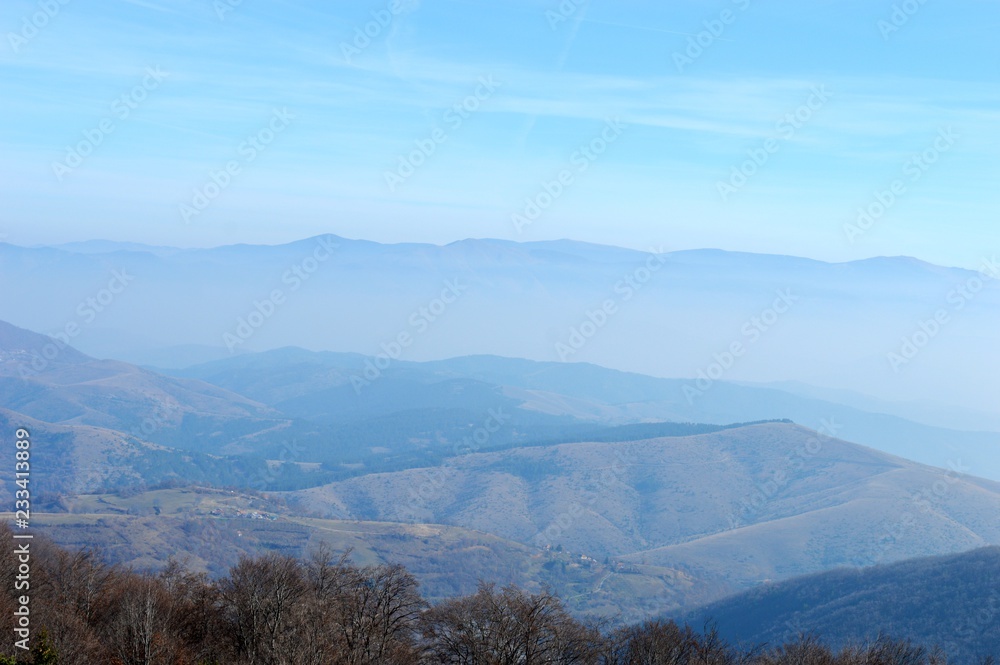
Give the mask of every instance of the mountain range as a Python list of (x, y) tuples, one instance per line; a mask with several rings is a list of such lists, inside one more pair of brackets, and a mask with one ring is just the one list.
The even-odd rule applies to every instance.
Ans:
[[(419, 363), (398, 361), (357, 391), (352, 382), (378, 359), (352, 354), (317, 353), (291, 348), (215, 361), (166, 374), (116, 361), (95, 360), (66, 346), (43, 368), (33, 370), (30, 349), (53, 343), (51, 339), (4, 323), (0, 327), (0, 371), (4, 378), (0, 416), (8, 428), (27, 426), (35, 433), (36, 468), (48, 491), (41, 504), (72, 513), (83, 497), (110, 491), (143, 491), (161, 484), (206, 484), (269, 490), (282, 504), (283, 521), (300, 517), (391, 525), (401, 533), (425, 523), (501, 539), (507, 569), (538, 569), (538, 553), (567, 552), (606, 571), (586, 588), (587, 603), (636, 616), (640, 609), (620, 595), (634, 593), (637, 579), (658, 592), (642, 601), (642, 611), (674, 611), (758, 585), (846, 565), (857, 566), (1000, 544), (1000, 484), (971, 475), (967, 467), (934, 468), (843, 439), (838, 417), (856, 428), (883, 419), (900, 430), (933, 435), (935, 428), (769, 388), (721, 383), (701, 407), (715, 412), (685, 410), (674, 382), (582, 364), (547, 363), (483, 356)], [(764, 404), (772, 415), (831, 415), (811, 430), (786, 418), (740, 425), (735, 416), (761, 415)], [(140, 564), (148, 547), (135, 542), (121, 551)], [(297, 522), (300, 533), (311, 534), (316, 530)], [(137, 534), (156, 528), (152, 519)], [(403, 544), (394, 556), (413, 548)]]
[[(154, 569), (175, 549), (184, 549), (193, 567), (218, 575), (244, 554), (268, 549), (303, 556), (319, 541), (352, 550), (365, 563), (405, 562), (435, 600), (473, 591), (478, 578), (558, 590), (574, 612), (625, 621), (658, 615), (726, 618), (734, 640), (773, 640), (792, 624), (843, 642), (863, 638), (857, 608), (874, 608), (903, 635), (930, 636), (913, 607), (914, 627), (872, 600), (893, 584), (909, 589), (922, 565), (963, 587), (996, 550), (962, 553), (1000, 543), (1000, 415), (997, 388), (971, 383), (997, 360), (985, 331), (1000, 319), (992, 277), (898, 257), (841, 264), (715, 251), (647, 252), (570, 242), (518, 243), (474, 239), (446, 246), (388, 245), (324, 236), (277, 247), (235, 246), (198, 250), (98, 242), (29, 249), (0, 243), (0, 277), (23, 284), (0, 303), (0, 329), (0, 429), (31, 429), (36, 521), (60, 544), (90, 547), (102, 541), (117, 560)], [(10, 472), (2, 472), (0, 497), (12, 499)]]
[(984, 429), (982, 422), (996, 423), (1000, 388), (977, 379), (998, 369), (989, 334), (1000, 321), (995, 261), (984, 256), (982, 272), (940, 267), (900, 256), (835, 264), (798, 258), (704, 250), (671, 252), (668, 245), (643, 251), (565, 241), (519, 243), (495, 240), (467, 240), (443, 246), (412, 244), (388, 245), (328, 235), (279, 246), (234, 245), (207, 249), (181, 249), (101, 242), (32, 248), (0, 243), (0, 280), (20, 285), (0, 302), (0, 318), (19, 326), (63, 336), (91, 355), (175, 367), (236, 354), (291, 346), (420, 361), (484, 353), (543, 361), (584, 361), (619, 370), (687, 379), (688, 397), (697, 404), (720, 381), (799, 382), (831, 389), (851, 390), (891, 401), (929, 401), (963, 410), (968, 429)]

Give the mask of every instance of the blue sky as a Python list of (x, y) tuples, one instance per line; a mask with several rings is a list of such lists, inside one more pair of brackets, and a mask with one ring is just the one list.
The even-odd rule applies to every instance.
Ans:
[[(902, 253), (937, 263), (975, 267), (997, 248), (995, 188), (1000, 174), (1000, 89), (998, 81), (1000, 4), (983, 0), (895, 2), (881, 1), (541, 2), (537, 1), (417, 0), (343, 3), (248, 0), (9, 1), (0, 8), (3, 121), (0, 125), (0, 233), (16, 244), (46, 244), (97, 238), (183, 246), (284, 242), (328, 232), (386, 242), (419, 241), (442, 243), (473, 236), (531, 240), (569, 238), (639, 248), (688, 249), (702, 247), (798, 255), (834, 261)], [(846, 231), (864, 207), (877, 213), (861, 234)], [(543, 203), (528, 224), (515, 224), (531, 207)]]

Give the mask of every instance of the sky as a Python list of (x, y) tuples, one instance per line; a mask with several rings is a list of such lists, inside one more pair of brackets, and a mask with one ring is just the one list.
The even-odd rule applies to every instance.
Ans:
[(324, 233), (385, 242), (447, 242), (476, 236), (526, 241), (565, 238), (636, 248), (717, 248), (844, 261), (882, 255), (906, 255), (945, 265), (976, 267), (997, 248), (995, 189), (1000, 171), (999, 3), (984, 0), (686, 1), (387, 0), (358, 2), (234, 0), (5, 0), (0, 9), (0, 239), (23, 246), (100, 239), (186, 247), (287, 242)]

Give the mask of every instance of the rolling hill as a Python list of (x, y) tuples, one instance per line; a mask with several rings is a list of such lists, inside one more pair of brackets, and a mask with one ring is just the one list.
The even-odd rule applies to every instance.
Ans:
[[(122, 362), (92, 359), (53, 339), (0, 322), (0, 406), (35, 420), (66, 425), (85, 425), (115, 431), (175, 449), (201, 453), (277, 460), (282, 463), (319, 463), (332, 476), (439, 463), (444, 452), (473, 435), (491, 409), (502, 410), (510, 425), (494, 437), (494, 444), (511, 444), (593, 430), (593, 423), (518, 407), (518, 400), (503, 396), (499, 387), (473, 380), (429, 378), (425, 372), (407, 372), (398, 380), (377, 382), (360, 396), (346, 382), (347, 369), (320, 367), (323, 384), (290, 353), (240, 356), (246, 366), (234, 368), (227, 363), (218, 373), (206, 372), (214, 380), (239, 386), (244, 393), (275, 402), (273, 406), (196, 378), (169, 376)], [(292, 474), (285, 474), (286, 485), (302, 486)], [(353, 361), (363, 368), (363, 357)]]
[[(857, 407), (865, 398), (855, 394), (852, 405), (763, 386), (749, 386), (720, 381), (696, 400), (690, 402), (683, 391), (690, 381), (658, 378), (581, 363), (541, 362), (492, 356), (472, 356), (420, 363), (398, 360), (380, 372), (377, 379), (356, 392), (351, 378), (364, 376), (365, 368), (375, 359), (357, 355), (288, 348), (253, 354), (246, 354), (170, 372), (174, 375), (198, 379), (251, 398), (290, 415), (327, 426), (338, 421), (359, 422), (359, 426), (341, 425), (342, 435), (327, 434), (328, 438), (363, 441), (370, 419), (419, 408), (464, 414), (473, 421), (482, 418), (489, 408), (504, 407), (514, 414), (520, 426), (499, 432), (499, 439), (511, 435), (511, 443), (588, 434), (596, 427), (655, 421), (692, 422), (722, 424), (786, 418), (813, 429), (832, 428), (838, 437), (923, 463), (946, 468), (959, 463), (976, 468), (976, 474), (1000, 481), (1000, 432), (949, 429), (907, 420), (898, 416)], [(885, 403), (870, 399), (872, 409), (883, 408)], [(401, 432), (401, 441), (414, 436)]]
[(648, 566), (637, 566), (582, 557), (579, 552), (540, 549), (481, 532), (454, 526), (324, 519), (293, 513), (281, 502), (263, 495), (194, 486), (151, 491), (125, 496), (110, 494), (82, 495), (68, 498), (63, 505), (67, 512), (33, 514), (32, 526), (61, 545), (73, 549), (95, 549), (111, 560), (142, 570), (161, 570), (173, 557), (193, 570), (221, 576), (244, 555), (274, 552), (305, 558), (322, 542), (337, 552), (349, 553), (355, 564), (401, 563), (417, 576), (423, 594), (434, 601), (474, 592), (481, 579), (539, 591), (545, 585), (558, 592), (577, 614), (620, 621), (640, 620), (664, 607), (694, 607), (724, 593), (724, 589), (701, 583), (678, 570)]
[(784, 423), (767, 423), (696, 435), (614, 443), (575, 443), (461, 455), (438, 467), (368, 475), (283, 495), (294, 505), (330, 518), (447, 524), (492, 533), (509, 540), (544, 547), (562, 547), (600, 559), (610, 557), (638, 565), (652, 565), (681, 570), (692, 578), (738, 590), (769, 580), (783, 579), (845, 565), (860, 565), (963, 550), (1000, 542), (1000, 483), (928, 467)]
[[(127, 433), (88, 425), (67, 425), (46, 423), (0, 407), (0, 428), (5, 432), (13, 432), (19, 428), (26, 428), (31, 434), (31, 477), (35, 483), (32, 493), (34, 505), (38, 508), (59, 506), (70, 497), (86, 493), (131, 490), (164, 484), (197, 482), (225, 486), (268, 488), (274, 473), (263, 458), (225, 457), (192, 451), (183, 451), (149, 442)], [(15, 489), (12, 465), (0, 471), (0, 499), (10, 505)], [(300, 481), (307, 479), (310, 473), (303, 471)]]
[(55, 424), (84, 425), (120, 431), (157, 443), (204, 452), (219, 452), (233, 439), (282, 428), (289, 420), (276, 411), (239, 395), (201, 381), (164, 376), (123, 362), (93, 359), (54, 339), (0, 322), (0, 406), (38, 420)]
[[(658, 379), (584, 364), (544, 363), (479, 355), (424, 363), (396, 361), (358, 391), (352, 381), (375, 360), (365, 356), (287, 349), (240, 355), (164, 374), (117, 361), (97, 360), (15, 326), (0, 323), (0, 426), (32, 428), (41, 487), (38, 508), (68, 511), (47, 516), (50, 533), (64, 544), (86, 545), (94, 533), (114, 544), (120, 560), (151, 566), (172, 548), (188, 548), (199, 567), (217, 571), (243, 552), (272, 549), (304, 553), (319, 535), (367, 560), (400, 560), (414, 568), (437, 594), (466, 593), (477, 576), (558, 587), (578, 611), (635, 618), (692, 607), (767, 582), (826, 570), (966, 550), (1000, 542), (1000, 483), (968, 475), (992, 471), (991, 434), (946, 430), (772, 388), (720, 383), (694, 404), (683, 400), (680, 380)], [(122, 503), (128, 495), (158, 483), (203, 483), (282, 491), (270, 495), (280, 508), (266, 518), (226, 513), (230, 508), (176, 499), (193, 489), (165, 489)], [(935, 468), (837, 438), (866, 432), (881, 448), (954, 462), (951, 469)], [(825, 424), (822, 434), (787, 420), (789, 415)], [(89, 495), (118, 489), (95, 505)], [(448, 583), (453, 571), (462, 570), (460, 582)], [(219, 524), (238, 527), (221, 536)]]
[(723, 636), (734, 642), (779, 644), (802, 633), (813, 634), (834, 647), (873, 639), (882, 633), (928, 645), (940, 645), (954, 662), (973, 663), (983, 656), (1000, 653), (1000, 549), (994, 546), (959, 554), (915, 559), (877, 567), (835, 570), (762, 586), (701, 608), (683, 617), (699, 626), (709, 619), (716, 622)]

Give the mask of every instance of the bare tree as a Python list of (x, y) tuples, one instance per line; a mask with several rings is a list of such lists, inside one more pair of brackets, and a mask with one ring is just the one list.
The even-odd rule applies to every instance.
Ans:
[(170, 595), (160, 580), (146, 576), (123, 576), (114, 587), (109, 598), (107, 618), (103, 625), (106, 642), (122, 665), (154, 665), (172, 663), (178, 650), (176, 641), (171, 634), (173, 606)]
[(171, 559), (159, 577), (174, 607), (171, 613), (173, 633), (184, 647), (184, 658), (191, 662), (218, 662), (222, 655), (219, 637), (225, 630), (220, 614), (220, 600), (218, 587), (210, 582), (205, 574), (189, 572), (181, 563)]
[(341, 563), (330, 577), (328, 585), (321, 598), (330, 602), (333, 609), (327, 620), (344, 652), (336, 662), (346, 665), (365, 665), (383, 663), (403, 663), (411, 661), (417, 621), (425, 603), (417, 591), (418, 584), (413, 576), (401, 566), (389, 565), (354, 568)]
[(686, 626), (682, 628), (672, 621), (652, 620), (637, 625), (624, 627), (613, 632), (608, 639), (608, 654), (605, 659), (606, 665), (682, 665), (689, 663), (694, 654), (698, 638), (692, 629)]
[(230, 574), (220, 585), (226, 621), (232, 636), (237, 655), (251, 665), (285, 665), (288, 660), (282, 646), (294, 643), (294, 624), (291, 620), (294, 605), (304, 594), (306, 589), (301, 569), (297, 561), (291, 557), (268, 555), (257, 559), (244, 557), (231, 569)]
[(547, 591), (539, 594), (530, 594), (513, 586), (497, 590), (493, 585), (481, 584), (476, 594), (440, 604), (426, 613), (423, 622), (423, 634), (429, 662), (459, 665), (531, 665), (538, 664), (569, 665), (597, 663), (601, 651), (599, 634), (571, 617), (556, 597)]

